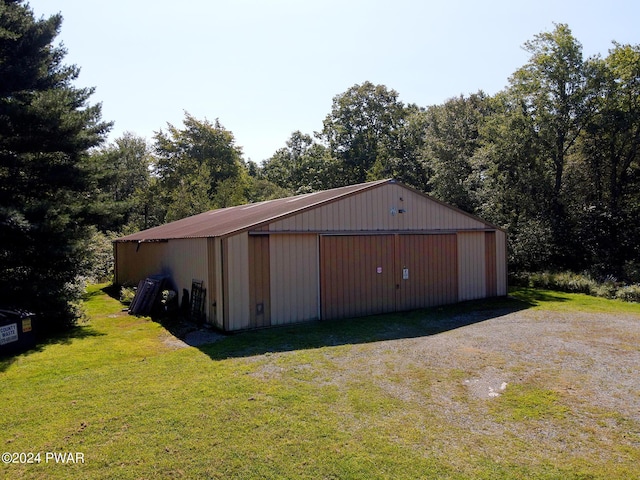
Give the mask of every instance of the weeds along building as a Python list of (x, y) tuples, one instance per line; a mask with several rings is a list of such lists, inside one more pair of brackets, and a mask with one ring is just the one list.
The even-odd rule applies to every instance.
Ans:
[(189, 290), (195, 278), (206, 288), (205, 320), (222, 330), (233, 331), (321, 319), (337, 319), (408, 310), (507, 294), (506, 233), (495, 226), (393, 180), (383, 180), (285, 198), (210, 211), (120, 238), (115, 241), (115, 283), (135, 284), (148, 276), (162, 274), (170, 278), (177, 291)]

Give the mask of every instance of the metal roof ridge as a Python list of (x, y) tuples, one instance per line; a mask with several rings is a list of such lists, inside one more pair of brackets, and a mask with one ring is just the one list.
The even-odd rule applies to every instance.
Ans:
[(274, 221), (298, 214), (304, 211), (312, 209), (324, 204), (335, 201), (345, 196), (354, 194), (363, 190), (387, 183), (396, 183), (395, 179), (385, 179), (350, 185), (298, 195), (290, 197), (285, 197), (264, 202), (287, 201), (287, 203), (292, 199), (298, 197), (305, 197), (315, 194), (327, 193), (335, 190), (350, 189), (349, 191), (338, 195), (327, 198), (311, 204), (301, 206), (288, 211), (265, 218), (257, 222), (240, 227), (215, 236), (223, 237), (228, 236), (262, 225), (270, 223)]
[[(203, 212), (137, 232), (115, 239), (114, 242), (133, 241), (141, 242), (185, 238), (198, 238), (225, 237), (246, 230), (297, 214), (303, 211), (314, 208), (326, 203), (331, 202), (352, 194), (387, 183), (395, 183), (395, 179), (383, 179), (324, 190), (264, 201), (214, 209)], [(239, 226), (210, 235), (193, 234), (189, 235), (177, 236), (170, 234), (166, 236), (153, 236), (146, 238), (127, 238), (138, 236), (147, 232), (164, 230), (169, 226), (175, 226), (181, 222), (188, 223), (191, 218), (213, 216), (222, 212), (249, 210), (255, 207), (262, 207), (279, 203), (284, 204), (301, 200), (313, 195), (329, 194), (334, 191), (336, 193), (311, 204), (304, 204), (277, 214), (272, 215), (253, 222), (245, 223)], [(344, 189), (344, 192), (337, 192)]]

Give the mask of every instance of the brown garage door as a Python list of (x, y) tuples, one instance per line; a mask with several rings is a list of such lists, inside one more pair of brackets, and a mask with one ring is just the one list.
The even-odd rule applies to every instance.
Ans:
[(346, 318), (395, 311), (396, 283), (394, 279), (394, 235), (363, 235), (361, 236), (323, 236), (320, 243), (321, 269), (321, 314), (323, 319)]
[(420, 308), (457, 302), (458, 296), (457, 239), (455, 234), (429, 235), (390, 235), (323, 236), (320, 243), (321, 267), (321, 314), (323, 319), (345, 318)]
[(457, 238), (455, 234), (441, 234), (439, 235), (399, 235), (398, 243), (401, 277), (398, 298), (397, 310), (407, 310), (452, 303), (456, 302), (458, 298), (457, 259)]

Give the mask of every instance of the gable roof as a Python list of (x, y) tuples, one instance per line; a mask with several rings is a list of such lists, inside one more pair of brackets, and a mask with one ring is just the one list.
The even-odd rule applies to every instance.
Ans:
[(393, 179), (380, 180), (273, 200), (247, 204), (209, 211), (118, 238), (114, 242), (150, 242), (177, 239), (217, 237), (225, 236), (260, 226), (301, 212), (313, 208), (386, 184), (398, 184), (421, 195), (460, 213), (484, 223), (488, 228), (501, 229), (473, 215), (431, 197), (408, 186), (401, 184)]
[(165, 240), (183, 238), (196, 238), (224, 236), (269, 222), (314, 207), (387, 183), (396, 183), (390, 179), (381, 180), (290, 197), (242, 205), (209, 211), (152, 228), (116, 239), (116, 242), (134, 241), (139, 242)]

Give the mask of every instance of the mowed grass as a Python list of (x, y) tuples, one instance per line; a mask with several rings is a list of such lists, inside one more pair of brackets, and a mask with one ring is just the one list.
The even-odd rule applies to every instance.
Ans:
[[(617, 422), (613, 434), (602, 440), (581, 430), (568, 420), (562, 396), (540, 384), (530, 383), (508, 390), (487, 409), (486, 403), (463, 395), (465, 366), (434, 366), (400, 362), (393, 354), (395, 340), (434, 335), (465, 325), (456, 323), (460, 313), (480, 312), (478, 322), (488, 318), (492, 310), (534, 308), (579, 309), (640, 314), (640, 307), (596, 298), (596, 305), (581, 296), (526, 289), (512, 292), (513, 298), (462, 305), (407, 314), (390, 315), (340, 322), (321, 322), (233, 335), (203, 348), (177, 348), (167, 340), (171, 335), (158, 323), (123, 313), (121, 304), (96, 287), (90, 289), (85, 303), (89, 320), (71, 333), (28, 353), (0, 361), (0, 452), (41, 453), (40, 464), (0, 464), (0, 478), (94, 479), (251, 478), (367, 479), (384, 478), (534, 478), (543, 479), (638, 478), (638, 425), (605, 410), (594, 409), (590, 414), (606, 425)], [(509, 432), (529, 426), (537, 429), (542, 421), (568, 428), (567, 437), (582, 442), (581, 448), (563, 458), (534, 447)], [(439, 411), (436, 385), (453, 393), (464, 415), (488, 416), (499, 429), (498, 433), (469, 430)], [(45, 463), (46, 452), (81, 452), (85, 463)], [(635, 444), (627, 439), (622, 446), (608, 445), (618, 435), (636, 435)], [(606, 448), (616, 451), (616, 455), (591, 455)]]
[(520, 301), (528, 305), (532, 308), (558, 312), (569, 311), (577, 311), (597, 313), (619, 313), (638, 314), (640, 311), (640, 304), (632, 302), (625, 302), (621, 300), (613, 300), (582, 294), (569, 293), (540, 289), (519, 287), (511, 289), (510, 294), (513, 299)]

